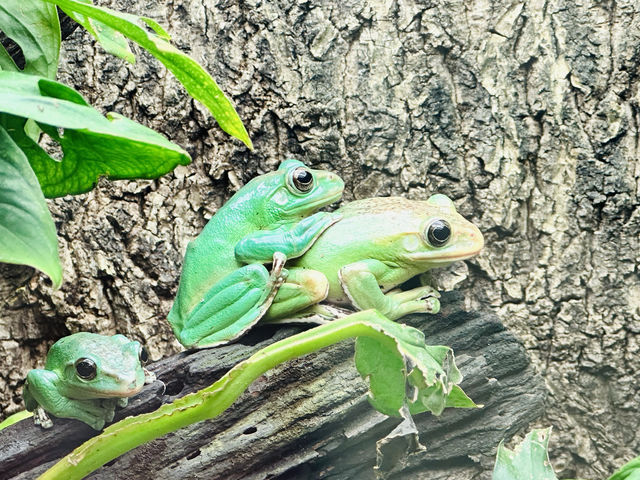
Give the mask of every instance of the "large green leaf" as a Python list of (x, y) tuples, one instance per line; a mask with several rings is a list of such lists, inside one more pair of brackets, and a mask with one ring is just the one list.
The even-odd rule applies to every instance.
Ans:
[(456, 366), (452, 349), (445, 346), (429, 346), (425, 344), (424, 333), (414, 328), (393, 322), (379, 322), (385, 334), (395, 342), (393, 348), (383, 345), (379, 339), (365, 336), (359, 337), (356, 342), (355, 362), (358, 371), (363, 378), (368, 378), (370, 385), (370, 402), (378, 411), (391, 416), (403, 416), (402, 408), (406, 404), (412, 414), (429, 411), (438, 416), (447, 405), (462, 408), (474, 408), (478, 406), (456, 385), (462, 380), (462, 376)]
[(640, 480), (640, 457), (636, 457), (616, 471), (608, 480)]
[[(201, 102), (209, 109), (216, 120), (224, 131), (244, 142), (249, 148), (253, 148), (251, 141), (246, 130), (233, 106), (212, 77), (195, 61), (178, 50), (167, 41), (168, 35), (156, 22), (151, 19), (108, 9), (73, 0), (45, 0), (57, 5), (69, 15), (74, 16), (82, 15), (93, 19), (119, 32), (148, 51), (166, 66), (184, 86), (189, 94), (195, 99)], [(155, 33), (150, 32), (144, 28), (143, 24), (153, 29)]]
[[(152, 130), (114, 113), (108, 114), (106, 118), (89, 106), (76, 91), (62, 84), (39, 77), (10, 72), (0, 72), (0, 111), (9, 114), (11, 128), (7, 131), (26, 154), (46, 196), (53, 197), (84, 192), (92, 188), (101, 175), (113, 179), (156, 178), (166, 173), (179, 164), (185, 165), (190, 162), (190, 157), (183, 149)], [(27, 117), (35, 120), (46, 133), (61, 146), (64, 156), (60, 161), (53, 159), (24, 132), (24, 121)]]
[[(25, 58), (25, 67), (23, 72), (55, 79), (58, 63), (61, 38), (60, 27), (57, 12), (55, 6), (39, 0), (1, 0), (0, 5), (0, 30), (20, 46)], [(20, 71), (8, 55), (5, 49), (0, 46), (0, 70)]]
[(492, 479), (497, 480), (558, 480), (548, 459), (547, 449), (551, 428), (534, 430), (529, 433), (515, 451), (508, 450), (502, 443), (498, 446), (497, 456)]
[(51, 279), (55, 287), (60, 286), (62, 279), (62, 271), (59, 259), (56, 230), (37, 180), (25, 155), (1, 126), (0, 128), (0, 262), (30, 265), (46, 273)]

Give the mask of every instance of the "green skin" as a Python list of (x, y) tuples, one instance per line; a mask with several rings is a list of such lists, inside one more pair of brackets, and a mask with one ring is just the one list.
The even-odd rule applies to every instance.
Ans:
[[(188, 244), (177, 294), (168, 318), (180, 343), (186, 347), (208, 347), (226, 343), (238, 337), (260, 320), (270, 306), (279, 302), (277, 292), (281, 285), (292, 283), (310, 284), (305, 273), (290, 277), (282, 267), (287, 259), (299, 257), (305, 253), (324, 230), (339, 220), (340, 216), (332, 213), (315, 211), (340, 199), (344, 186), (342, 180), (333, 173), (309, 169), (297, 160), (285, 160), (276, 171), (254, 178), (236, 193), (211, 219), (197, 238)], [(301, 189), (295, 178), (301, 171), (314, 176), (308, 190)], [(321, 301), (312, 288), (305, 290), (308, 305)], [(271, 263), (271, 274), (264, 265)]]
[[(363, 199), (346, 204), (336, 211), (343, 218), (325, 231), (309, 250), (301, 257), (287, 264), (290, 277), (303, 276), (313, 279), (311, 289), (317, 292), (322, 291), (328, 303), (344, 306), (352, 305), (360, 310), (375, 309), (391, 320), (395, 320), (407, 314), (420, 312), (435, 313), (439, 310), (438, 294), (432, 287), (424, 286), (405, 291), (392, 290), (406, 281), (433, 268), (447, 265), (455, 261), (470, 258), (479, 252), (484, 244), (483, 236), (477, 227), (458, 214), (452, 201), (444, 195), (436, 194), (423, 202), (396, 197)], [(307, 296), (285, 284), (277, 294), (282, 300), (271, 308), (265, 317), (265, 321), (277, 321), (283, 318), (291, 318), (293, 313), (307, 306)], [(451, 232), (449, 239), (441, 246), (432, 245), (426, 232), (433, 220), (442, 219), (449, 223)], [(314, 313), (322, 314), (322, 310), (312, 309), (292, 318), (301, 320)]]
[[(49, 350), (44, 369), (36, 369), (29, 371), (24, 387), (23, 395), (27, 411), (35, 411), (34, 420), (44, 428), (50, 428), (52, 424), (45, 411), (62, 418), (74, 418), (86, 423), (96, 430), (101, 430), (105, 424), (113, 419), (116, 406), (122, 407), (127, 405), (128, 398), (140, 392), (145, 383), (151, 383), (155, 378), (153, 374), (145, 370), (140, 359), (142, 348), (139, 342), (130, 340), (122, 335), (107, 336), (84, 332), (80, 332), (60, 339)], [(75, 366), (82, 359), (88, 359), (95, 364), (95, 377), (90, 379), (80, 377)]]

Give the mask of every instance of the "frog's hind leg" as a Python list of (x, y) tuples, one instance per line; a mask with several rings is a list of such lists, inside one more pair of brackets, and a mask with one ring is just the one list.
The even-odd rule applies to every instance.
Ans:
[[(293, 268), (288, 270), (287, 278), (278, 291), (273, 302), (263, 318), (265, 322), (276, 323), (307, 322), (306, 317), (316, 316), (314, 311), (308, 310), (309, 307), (314, 306), (326, 298), (329, 290), (329, 284), (325, 275), (315, 270), (298, 268)], [(297, 314), (302, 311), (306, 312), (303, 314)]]
[(176, 329), (175, 333), (181, 343), (186, 347), (208, 347), (226, 343), (240, 336), (260, 319), (269, 307), (280, 285), (288, 273), (282, 267), (284, 262), (274, 261), (274, 267), (271, 275), (262, 264), (250, 264), (236, 270), (225, 277), (207, 292), (204, 299), (195, 307), (180, 329)]

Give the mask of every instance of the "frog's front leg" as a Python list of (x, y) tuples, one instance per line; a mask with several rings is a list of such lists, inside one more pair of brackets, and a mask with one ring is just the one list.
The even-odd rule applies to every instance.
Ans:
[(273, 255), (279, 252), (288, 258), (296, 258), (304, 254), (313, 244), (318, 237), (330, 226), (340, 220), (341, 215), (327, 212), (318, 212), (294, 224), (282, 225), (278, 228), (273, 230), (261, 230), (248, 235), (235, 245), (235, 255), (237, 260), (244, 263), (269, 263)]
[(208, 347), (226, 343), (240, 336), (262, 317), (271, 304), (276, 293), (288, 274), (283, 266), (286, 259), (282, 254), (276, 253), (273, 259), (273, 266), (270, 274), (263, 264), (252, 264), (239, 268), (222, 279), (207, 292), (204, 298), (192, 311), (179, 328), (173, 328), (178, 340), (186, 347)]
[(428, 313), (438, 313), (440, 306), (437, 291), (429, 286), (425, 286), (406, 291), (394, 291), (386, 294), (381, 290), (380, 285), (387, 283), (385, 277), (393, 275), (394, 267), (377, 260), (370, 259), (347, 265), (341, 268), (338, 273), (343, 290), (354, 306), (361, 310), (374, 309), (393, 320), (409, 314), (421, 312)]
[(106, 421), (113, 418), (113, 408), (106, 408), (101, 405), (100, 399), (90, 400), (79, 400), (66, 397), (59, 392), (58, 377), (56, 373), (48, 370), (35, 369), (28, 373), (25, 385), (25, 402), (27, 409), (31, 411), (36, 410), (34, 421), (39, 422), (43, 428), (49, 428), (52, 424), (51, 419), (39, 417), (38, 407), (58, 417), (65, 418), (74, 418), (86, 423), (96, 430), (102, 429)]

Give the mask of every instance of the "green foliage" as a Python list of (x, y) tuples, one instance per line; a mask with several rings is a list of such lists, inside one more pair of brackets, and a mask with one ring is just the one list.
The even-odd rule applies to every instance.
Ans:
[[(195, 99), (201, 102), (210, 110), (222, 129), (243, 142), (251, 149), (252, 144), (245, 128), (232, 105), (211, 76), (195, 61), (177, 49), (168, 42), (169, 36), (153, 19), (115, 11), (74, 0), (45, 0), (57, 5), (68, 14), (79, 21), (86, 28), (92, 25), (82, 15), (95, 20), (112, 30), (103, 30), (103, 35), (96, 35), (92, 29), (88, 29), (105, 48), (113, 48), (113, 42), (103, 43), (105, 36), (111, 40), (114, 31), (119, 32), (145, 49), (164, 64), (184, 86), (189, 94)], [(143, 24), (153, 29), (155, 33), (150, 32), (143, 28)], [(110, 32), (107, 37), (106, 32)]]
[[(119, 57), (131, 63), (135, 63), (135, 55), (132, 53), (127, 40), (121, 33), (113, 29), (101, 22), (92, 18), (76, 13), (70, 9), (64, 12), (71, 18), (86, 29), (102, 46), (106, 52)], [(81, 3), (92, 5), (92, 0), (77, 0)]]
[[(356, 313), (287, 338), (262, 349), (234, 367), (217, 382), (197, 392), (185, 396), (150, 413), (124, 419), (106, 428), (102, 434), (89, 440), (69, 454), (41, 476), (41, 480), (63, 478), (71, 480), (81, 478), (107, 462), (144, 443), (196, 422), (214, 418), (228, 408), (254, 380), (270, 369), (284, 362), (320, 349), (348, 338), (358, 337), (357, 369), (370, 380), (373, 405), (384, 413), (399, 414), (395, 410), (398, 405), (415, 404), (413, 386), (416, 382), (413, 376), (421, 378), (427, 388), (438, 386), (437, 391), (444, 397), (420, 407), (440, 413), (442, 404), (447, 404), (448, 392), (459, 398), (460, 393), (464, 394), (459, 387), (451, 388), (461, 379), (449, 347), (425, 346), (423, 336), (418, 330), (397, 324), (374, 310)], [(385, 382), (386, 375), (392, 375), (393, 381)], [(468, 400), (464, 406), (473, 407), (474, 403)], [(385, 364), (391, 359), (392, 367)], [(361, 343), (366, 339), (374, 343)]]
[(60, 285), (62, 278), (62, 271), (58, 258), (58, 250), (55, 226), (48, 210), (37, 180), (25, 155), (0, 125), (0, 188), (0, 261), (4, 262), (30, 265), (46, 273), (56, 287)]
[(529, 433), (515, 451), (508, 450), (501, 442), (498, 447), (497, 456), (493, 476), (493, 480), (558, 480), (548, 459), (547, 449), (551, 428), (534, 430)]
[(6, 418), (4, 421), (0, 422), (0, 431), (16, 423), (25, 419), (33, 416), (33, 413), (25, 410), (16, 413)]
[[(169, 35), (153, 20), (93, 6), (91, 0), (3, 0), (0, 5), (0, 30), (20, 47), (26, 62), (22, 71), (0, 44), (0, 125), (3, 133), (0, 137), (0, 172), (3, 176), (0, 185), (0, 231), (10, 232), (17, 241), (11, 242), (7, 233), (0, 241), (0, 261), (31, 265), (48, 274), (57, 286), (61, 281), (61, 271), (52, 219), (46, 210), (46, 204), (33, 179), (37, 178), (45, 196), (52, 197), (85, 192), (93, 187), (101, 175), (113, 179), (156, 178), (173, 169), (176, 165), (189, 163), (190, 157), (184, 150), (153, 131), (114, 113), (108, 114), (106, 118), (89, 106), (78, 92), (54, 81), (58, 65), (61, 36), (56, 4), (91, 33), (106, 51), (133, 63), (135, 58), (129, 47), (128, 38), (145, 48), (171, 70), (194, 98), (205, 104), (225, 131), (238, 138), (251, 148), (251, 141), (235, 110), (213, 79), (201, 66), (169, 44)], [(49, 137), (50, 145), (57, 145), (62, 151), (62, 158), (52, 158), (38, 143), (43, 130)], [(148, 32), (142, 25), (149, 27), (156, 33)]]
[[(496, 461), (492, 479), (497, 480), (558, 480), (550, 464), (547, 451), (551, 428), (530, 431), (515, 451), (511, 451), (504, 447), (502, 443), (498, 446)], [(608, 480), (640, 480), (640, 457), (636, 457), (613, 474)]]
[[(444, 346), (426, 346), (423, 332), (411, 327), (393, 322), (383, 324), (386, 337), (394, 340), (395, 346), (391, 348), (380, 343), (378, 339), (364, 336), (357, 338), (355, 360), (357, 370), (363, 378), (368, 378), (370, 385), (370, 402), (374, 408), (382, 413), (392, 416), (402, 416), (402, 408), (407, 404), (412, 414), (428, 411), (438, 415), (448, 406), (454, 406), (460, 408), (472, 408), (477, 406), (456, 384), (462, 380), (462, 376), (456, 366), (452, 349)], [(412, 394), (407, 398), (408, 390)]]
[(637, 457), (632, 460), (623, 466), (612, 475), (608, 480), (640, 480), (640, 457)]
[[(55, 6), (36, 0), (3, 0), (0, 4), (0, 30), (21, 47), (25, 60), (25, 66), (23, 72), (55, 79), (58, 63), (61, 38), (59, 21)], [(20, 71), (5, 49), (0, 44), (0, 70), (13, 71)]]
[[(54, 197), (85, 192), (93, 187), (101, 175), (112, 179), (155, 178), (169, 172), (178, 164), (187, 165), (191, 159), (185, 151), (152, 130), (117, 114), (109, 114), (106, 118), (89, 106), (76, 91), (62, 84), (44, 78), (9, 72), (0, 72), (0, 112), (10, 115), (7, 121), (13, 128), (8, 132), (28, 157), (46, 197)], [(59, 160), (52, 158), (23, 131), (27, 117), (35, 120), (42, 129), (63, 148), (64, 156)], [(15, 117), (24, 117), (21, 121)]]

